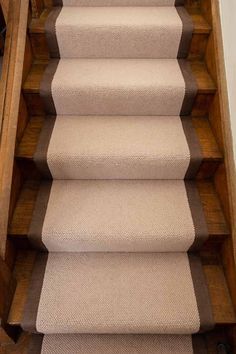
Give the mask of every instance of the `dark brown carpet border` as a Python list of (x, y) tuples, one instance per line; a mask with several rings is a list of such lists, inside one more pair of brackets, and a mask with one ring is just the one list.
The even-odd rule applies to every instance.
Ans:
[(32, 274), (28, 291), (28, 295), (24, 310), (23, 318), (22, 323), (22, 327), (23, 329), (32, 333), (37, 333), (36, 325), (38, 309), (43, 283), (45, 272), (48, 257), (48, 253), (38, 253), (35, 261)]
[(190, 179), (195, 178), (198, 172), (202, 162), (203, 158), (201, 149), (199, 141), (195, 130), (192, 123), (191, 117), (185, 116), (184, 117), (180, 117), (181, 119), (182, 125), (188, 145), (190, 153), (190, 163), (185, 175), (185, 179)]
[(194, 226), (195, 232), (195, 239), (192, 245), (189, 250), (189, 251), (193, 251), (200, 250), (200, 249), (209, 236), (208, 229), (202, 204), (198, 190), (196, 184), (196, 182), (192, 181), (185, 181), (185, 186), (190, 209)]
[(205, 275), (204, 275), (200, 257), (195, 254), (191, 253), (187, 256), (189, 257), (189, 261), (195, 293), (197, 304), (200, 320), (200, 333), (203, 332), (208, 331), (213, 329), (215, 324), (214, 322), (211, 304), (208, 288), (206, 282)]
[(63, 6), (63, 0), (52, 0), (54, 6)]
[(35, 334), (30, 336), (29, 345), (28, 349), (27, 354), (39, 354), (41, 353), (43, 340), (44, 335), (39, 334)]
[(51, 59), (44, 73), (43, 78), (40, 85), (40, 95), (44, 103), (44, 107), (46, 112), (46, 114), (52, 115), (56, 115), (56, 109), (54, 103), (54, 101), (52, 95), (52, 89), (51, 87), (53, 79), (54, 76), (59, 62), (59, 59)]
[(196, 354), (208, 354), (206, 344), (203, 337), (200, 335), (193, 335), (192, 338), (193, 353)]
[(180, 116), (184, 116), (192, 114), (191, 113), (194, 102), (197, 92), (198, 89), (196, 81), (194, 76), (192, 72), (190, 64), (185, 60), (183, 59), (178, 59), (179, 66), (183, 76), (185, 83), (185, 95), (180, 113)]
[(42, 230), (45, 216), (49, 199), (52, 183), (52, 181), (43, 181), (45, 182), (41, 183), (36, 202), (33, 214), (29, 231), (29, 240), (33, 247), (40, 250), (44, 251), (48, 251), (42, 240)]
[[(184, 0), (175, 0), (175, 6), (180, 6), (184, 5)], [(61, 1), (62, 1), (63, 0), (61, 0)]]
[(183, 28), (182, 29), (182, 34), (180, 42), (179, 47), (177, 58), (186, 58), (188, 55), (190, 47), (194, 26), (191, 18), (186, 9), (182, 6), (178, 6), (176, 9), (180, 18), (181, 19)]
[(47, 18), (45, 25), (45, 32), (49, 50), (51, 59), (52, 58), (60, 58), (60, 53), (57, 39), (56, 32), (56, 22), (59, 15), (61, 11), (62, 7), (54, 7), (50, 12)]
[(43, 175), (45, 177), (49, 179), (52, 179), (51, 171), (50, 170), (47, 163), (47, 154), (50, 141), (53, 130), (55, 123), (56, 117), (54, 116), (47, 116), (44, 122), (40, 135), (36, 150), (34, 155), (34, 159), (35, 163), (39, 170)]

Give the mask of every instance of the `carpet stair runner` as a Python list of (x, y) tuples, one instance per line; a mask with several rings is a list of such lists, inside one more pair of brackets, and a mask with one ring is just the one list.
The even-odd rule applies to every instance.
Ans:
[(205, 353), (205, 347), (201, 337), (193, 334), (210, 330), (214, 323), (209, 296), (200, 258), (197, 253), (208, 237), (208, 230), (196, 183), (187, 179), (196, 177), (203, 158), (201, 147), (190, 118), (198, 87), (190, 65), (186, 60), (193, 32), (193, 24), (181, 1), (165, 0), (90, 0), (54, 0), (54, 7), (48, 17), (45, 28), (51, 58), (39, 87), (47, 115), (34, 156), (35, 161), (45, 180), (40, 187), (30, 227), (29, 239), (38, 252), (32, 275), (22, 323), (24, 329), (35, 334), (32, 338), (30, 353), (181, 353)]
[(130, 353), (141, 354), (155, 354), (159, 353), (164, 354), (168, 354), (172, 353), (179, 354), (197, 354), (195, 353), (207, 354), (207, 351), (204, 342), (200, 336), (196, 335), (192, 336), (188, 335), (177, 336), (171, 335), (84, 335), (72, 334), (64, 335), (36, 335), (32, 337), (28, 354), (50, 354), (54, 353), (61, 354), (92, 354), (90, 353), (99, 354), (126, 354)]
[(46, 33), (48, 40), (50, 53), (51, 57), (72, 58), (112, 58), (116, 57), (121, 58), (182, 58), (188, 55), (193, 28), (193, 24), (184, 7), (102, 7), (65, 7), (57, 7), (50, 13), (46, 24)]

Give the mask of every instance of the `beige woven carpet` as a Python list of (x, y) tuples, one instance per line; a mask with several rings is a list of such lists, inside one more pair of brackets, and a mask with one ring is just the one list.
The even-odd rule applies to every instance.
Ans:
[(167, 116), (176, 115), (185, 115), (190, 113), (197, 90), (196, 84), (189, 65), (186, 61), (173, 59), (63, 59), (59, 60), (55, 59), (50, 61), (41, 84), (41, 95), (44, 101), (48, 113), (60, 115), (163, 115)]
[(30, 242), (38, 251), (30, 283), (22, 324), (23, 329), (36, 334), (30, 343), (29, 354), (155, 354), (205, 354), (206, 349), (201, 337), (191, 335), (200, 332), (210, 330), (214, 324), (208, 290), (199, 256), (190, 252), (200, 250), (208, 235), (204, 211), (196, 184), (192, 179), (196, 177), (202, 162), (202, 152), (192, 122), (191, 114), (198, 87), (187, 58), (192, 39), (193, 23), (181, 0), (55, 0), (45, 25), (45, 32), (51, 56), (40, 85), (40, 94), (45, 110), (45, 120), (33, 158), (43, 178), (37, 198), (29, 231)]
[(47, 19), (46, 30), (52, 57), (73, 58), (77, 58), (81, 57), (88, 58), (169, 58), (182, 58), (187, 56), (193, 29), (192, 21), (186, 10), (182, 7), (176, 7), (170, 7), (82, 7), (71, 7), (55, 8)]
[(184, 0), (52, 0), (52, 3), (56, 6), (95, 6), (93, 7), (100, 6), (177, 6), (182, 5), (184, 4)]
[(210, 309), (210, 304), (200, 261), (197, 256), (189, 256), (185, 253), (67, 253), (49, 253), (47, 257), (45, 253), (38, 256), (34, 269), (22, 326), (26, 330), (41, 332), (45, 334), (66, 333), (118, 333), (183, 334), (192, 334), (204, 329), (211, 328), (213, 321)]
[(196, 186), (191, 182), (160, 180), (123, 180), (93, 180), (55, 180), (51, 183), (42, 184), (31, 225), (30, 238), (34, 245), (42, 248), (46, 247), (49, 251), (78, 252), (96, 251), (103, 252), (182, 252), (191, 249), (198, 249), (207, 238), (208, 233), (200, 200)]
[(60, 335), (48, 335), (42, 336), (38, 335), (34, 335), (31, 340), (31, 347), (27, 354), (98, 354), (151, 354), (207, 354), (205, 343), (199, 335), (189, 336), (191, 335), (106, 335), (89, 335), (67, 334)]
[(47, 117), (43, 128), (34, 159), (44, 176), (56, 179), (174, 179), (193, 178), (198, 171), (202, 161), (201, 149), (190, 117), (166, 117), (160, 116), (153, 117), (147, 116), (143, 117), (139, 116), (134, 117), (114, 116), (99, 117), (95, 116), (59, 116), (55, 117)]

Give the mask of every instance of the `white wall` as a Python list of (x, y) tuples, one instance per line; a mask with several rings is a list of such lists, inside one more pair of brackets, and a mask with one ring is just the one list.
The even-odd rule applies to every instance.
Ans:
[(223, 37), (224, 52), (226, 69), (226, 73), (228, 89), (229, 103), (230, 107), (231, 125), (232, 132), (233, 138), (234, 151), (235, 163), (236, 161), (236, 0), (220, 0), (221, 17)]

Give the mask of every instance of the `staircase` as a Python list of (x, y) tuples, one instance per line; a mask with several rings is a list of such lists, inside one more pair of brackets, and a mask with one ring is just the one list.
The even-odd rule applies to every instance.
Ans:
[(27, 348), (27, 353), (79, 353), (200, 354), (216, 352), (218, 344), (228, 339), (224, 328), (233, 326), (236, 320), (232, 302), (219, 255), (220, 246), (230, 237), (230, 229), (213, 179), (225, 159), (208, 115), (217, 94), (217, 86), (210, 73), (204, 59), (211, 28), (195, 1), (151, 0), (54, 0), (54, 6), (45, 7), (39, 18), (33, 18), (29, 25), (29, 35), (33, 61), (26, 64), (30, 68), (24, 80), (22, 112), (27, 111), (28, 118), (17, 145), (15, 154), (18, 167), (24, 176), (22, 186), (9, 228), (9, 237), (20, 249), (15, 262), (15, 273), (18, 283), (8, 319), (9, 326), (21, 326), (25, 333), (19, 348)]

